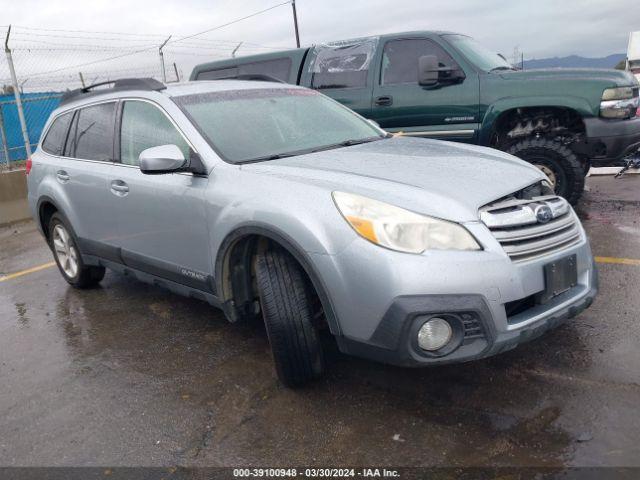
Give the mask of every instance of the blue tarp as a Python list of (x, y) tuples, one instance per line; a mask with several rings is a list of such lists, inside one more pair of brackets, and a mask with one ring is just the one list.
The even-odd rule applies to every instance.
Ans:
[[(57, 92), (37, 92), (35, 93), (25, 93), (21, 95), (29, 138), (33, 150), (39, 141), (42, 131), (51, 112), (58, 106), (61, 93)], [(6, 139), (8, 145), (10, 161), (22, 160), (26, 159), (26, 153), (14, 95), (0, 95), (0, 106)], [(0, 162), (6, 162), (4, 151), (0, 143)]]

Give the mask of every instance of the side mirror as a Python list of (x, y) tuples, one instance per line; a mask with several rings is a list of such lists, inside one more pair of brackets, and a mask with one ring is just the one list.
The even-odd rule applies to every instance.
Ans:
[(438, 83), (439, 77), (439, 71), (440, 73), (437, 57), (434, 55), (425, 55), (418, 58), (418, 83), (422, 86), (434, 86)]
[(179, 147), (172, 144), (148, 148), (142, 151), (139, 156), (139, 163), (141, 172), (145, 174), (159, 174), (176, 172), (184, 168), (188, 163)]

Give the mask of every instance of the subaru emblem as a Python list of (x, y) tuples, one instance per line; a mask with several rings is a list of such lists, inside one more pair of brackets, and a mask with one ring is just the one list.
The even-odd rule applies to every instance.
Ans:
[(534, 212), (538, 223), (548, 223), (553, 217), (553, 213), (551, 209), (548, 205), (540, 205), (536, 207)]

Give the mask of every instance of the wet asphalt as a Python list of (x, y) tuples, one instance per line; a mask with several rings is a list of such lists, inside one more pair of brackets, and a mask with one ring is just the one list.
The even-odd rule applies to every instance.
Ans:
[[(330, 350), (328, 375), (301, 391), (281, 387), (273, 371), (266, 335), (261, 324), (230, 325), (218, 311), (197, 300), (186, 299), (108, 271), (101, 287), (80, 292), (68, 286), (53, 267), (0, 283), (0, 465), (205, 466), (391, 465), (396, 466), (640, 466), (640, 295), (640, 265), (600, 264), (601, 293), (592, 307), (577, 318), (538, 339), (500, 356), (472, 363), (418, 370), (395, 368), (345, 356)], [(589, 178), (589, 190), (579, 208), (596, 256), (640, 258), (640, 175), (616, 180), (609, 177)], [(52, 256), (32, 221), (0, 229), (0, 276), (52, 261)]]

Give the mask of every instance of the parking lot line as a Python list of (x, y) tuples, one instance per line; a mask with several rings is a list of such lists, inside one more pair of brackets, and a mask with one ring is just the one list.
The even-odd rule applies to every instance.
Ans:
[[(50, 262), (10, 274), (4, 276), (0, 276), (0, 283), (6, 281), (43, 270), (55, 266), (56, 262)], [(623, 258), (613, 257), (596, 256), (595, 259), (596, 263), (607, 264), (616, 264), (625, 265), (640, 266), (640, 259)]]
[(596, 256), (594, 260), (598, 263), (609, 264), (618, 264), (629, 265), (640, 266), (640, 259), (621, 258), (613, 257), (604, 257)]
[(0, 283), (9, 280), (45, 269), (56, 265), (55, 261), (44, 264), (27, 269), (17, 272), (3, 276), (0, 276)]

